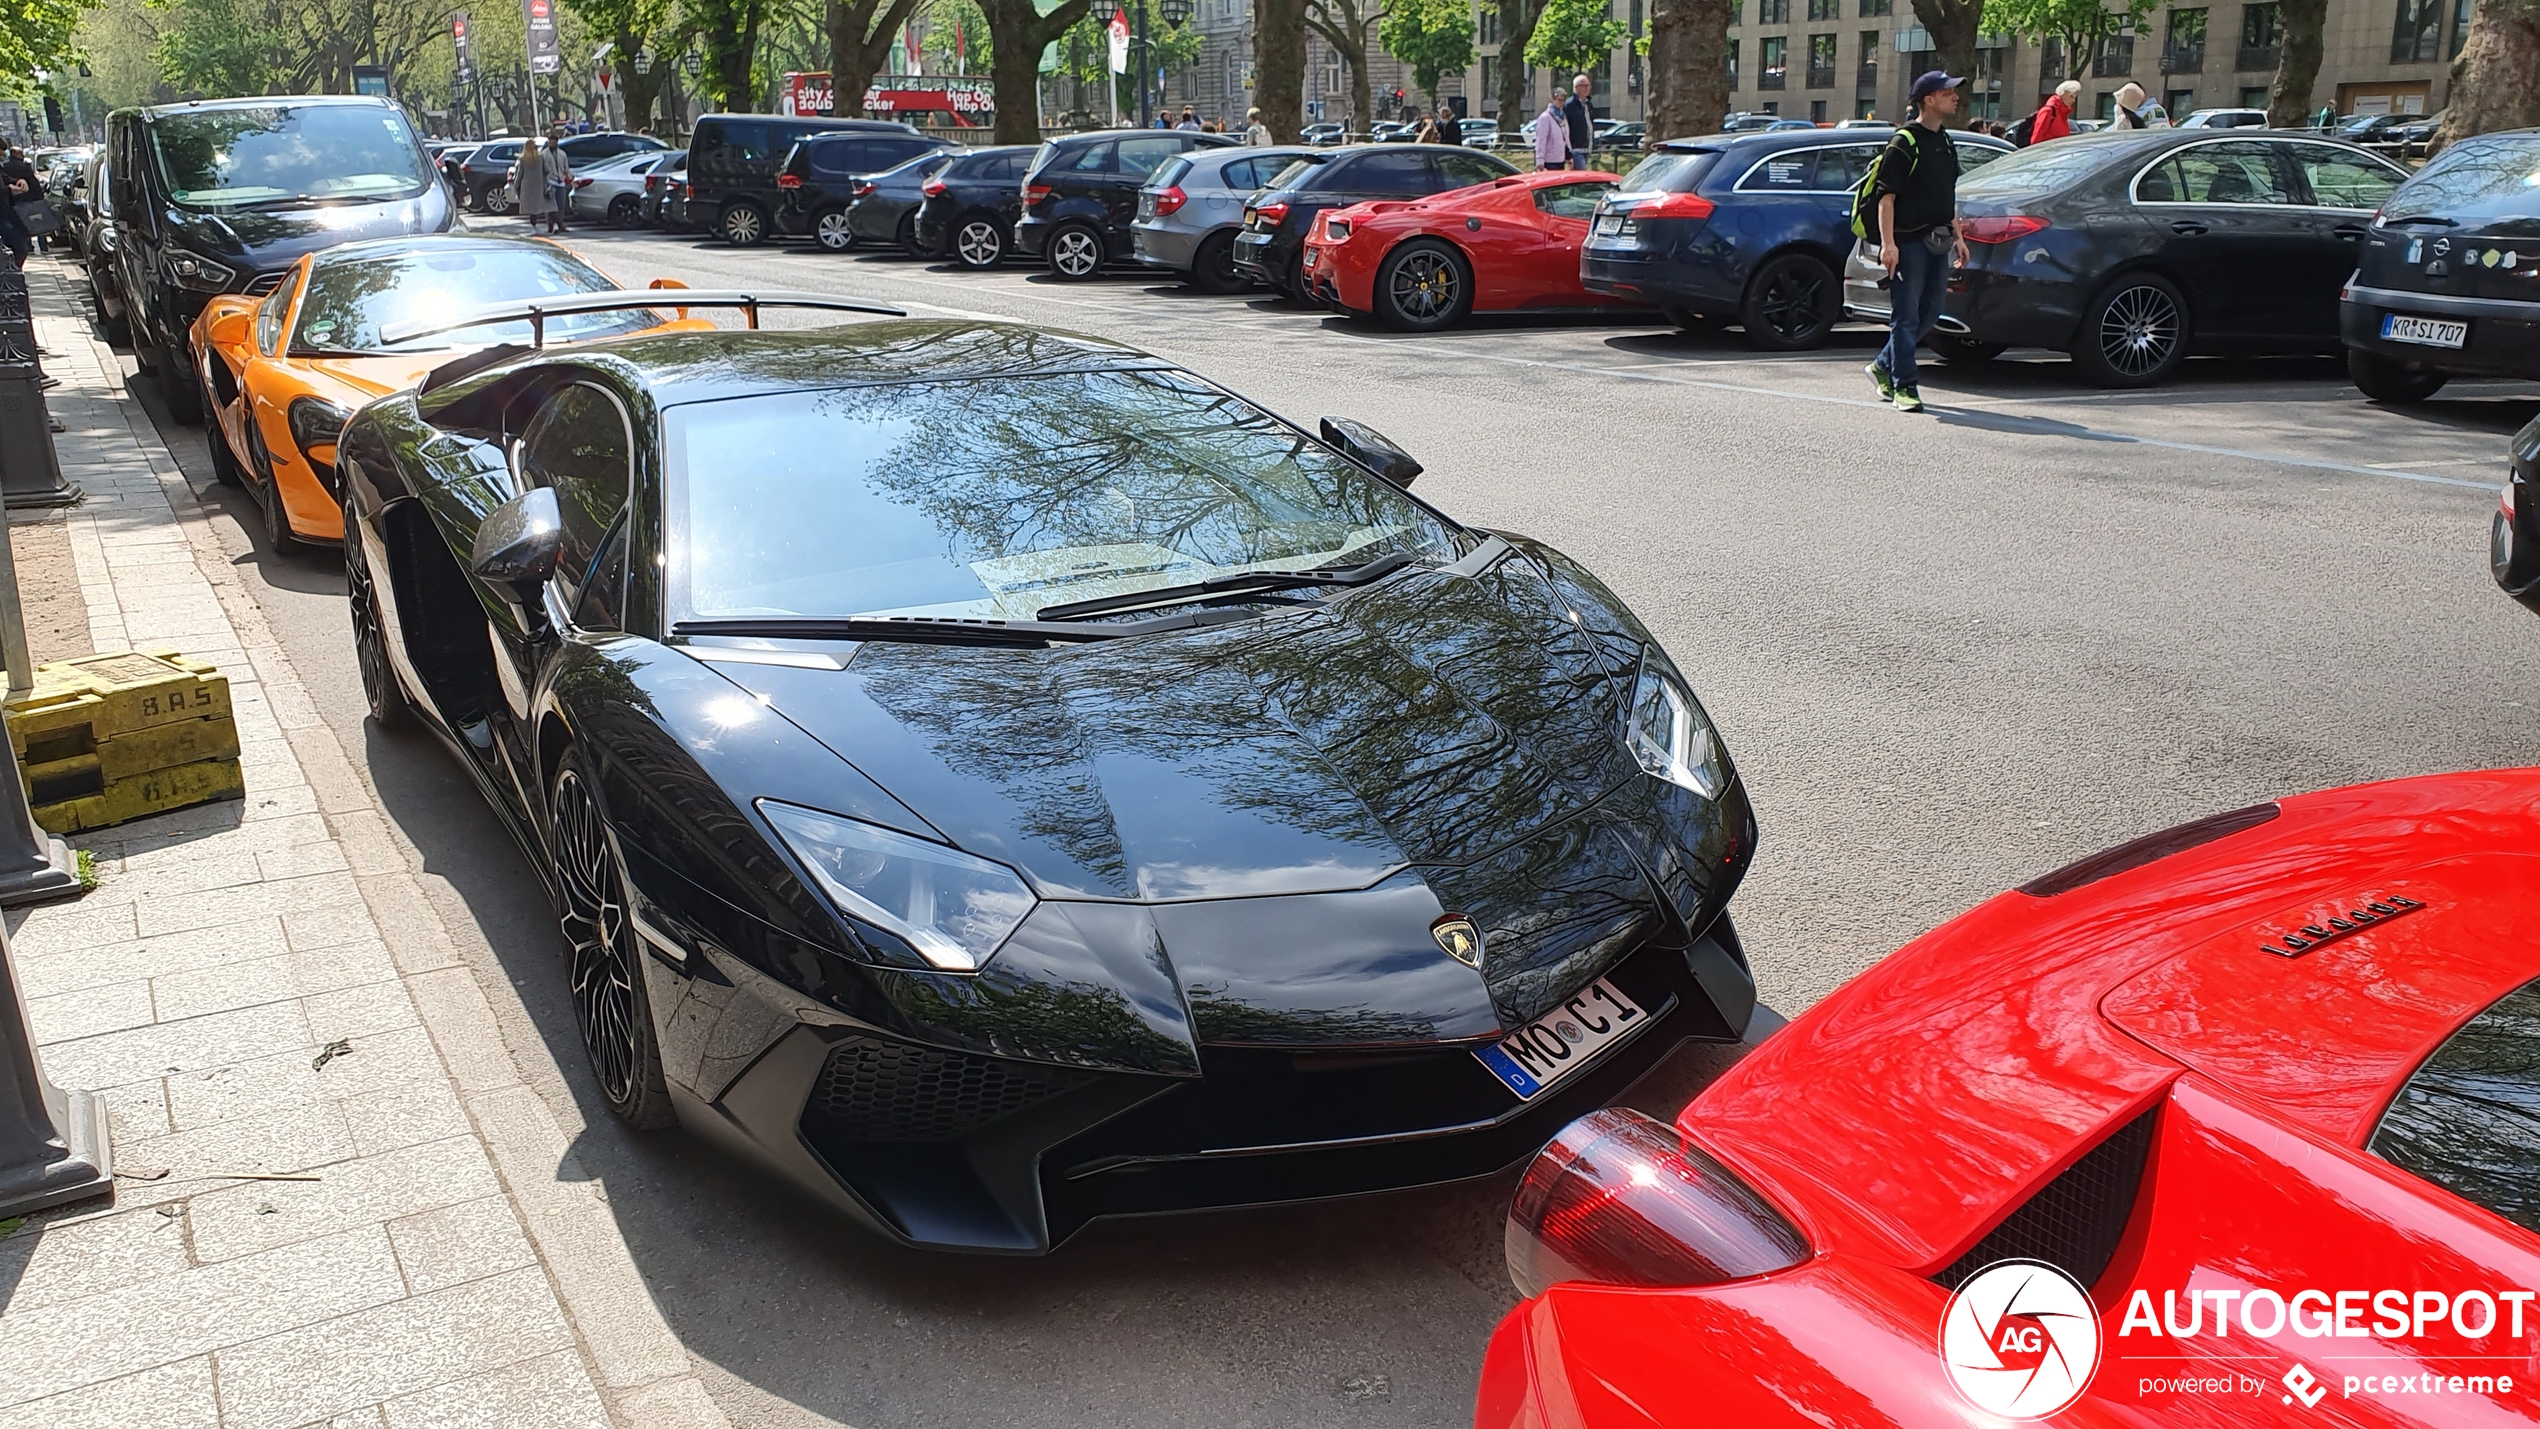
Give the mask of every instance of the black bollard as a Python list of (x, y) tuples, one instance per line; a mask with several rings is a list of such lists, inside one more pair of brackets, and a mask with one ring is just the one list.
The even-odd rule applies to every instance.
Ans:
[(40, 385), (41, 378), (26, 273), (0, 263), (0, 503), (13, 508), (63, 506), (80, 500), (82, 493), (63, 478)]
[(10, 741), (0, 738), (0, 753), (6, 753), (5, 789), (0, 789), (0, 906), (21, 906), (75, 895), (85, 890), (77, 871), (76, 856), (61, 838), (52, 836), (35, 822), (24, 780)]
[(0, 929), (0, 1219), (112, 1192), (113, 1184), (104, 1104), (89, 1093), (56, 1088), (42, 1074), (5, 934)]

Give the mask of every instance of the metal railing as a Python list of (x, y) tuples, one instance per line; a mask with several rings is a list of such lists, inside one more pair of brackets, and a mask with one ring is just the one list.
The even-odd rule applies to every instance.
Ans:
[(2174, 43), (2165, 46), (2161, 59), (2161, 72), (2165, 74), (2187, 74), (2200, 73), (2204, 67), (2205, 45), (2201, 40), (2193, 43)]
[(1813, 90), (1834, 88), (1836, 80), (1836, 68), (1833, 64), (1819, 65), (1811, 64), (1806, 70), (1806, 88)]
[(2257, 46), (2243, 44), (2236, 49), (2235, 70), (2241, 72), (2272, 71), (2279, 66), (2281, 55), (2281, 44)]
[(2111, 36), (2102, 39), (2096, 49), (2092, 65), (2093, 78), (2119, 78), (2131, 76), (2133, 66), (2133, 36)]
[(1758, 89), (1763, 90), (1779, 91), (1786, 89), (1787, 71), (1786, 67), (1771, 67), (1765, 69), (1758, 78)]

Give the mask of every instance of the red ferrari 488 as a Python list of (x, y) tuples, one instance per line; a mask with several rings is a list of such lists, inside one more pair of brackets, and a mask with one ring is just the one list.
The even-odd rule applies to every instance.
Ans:
[(1596, 308), (1629, 304), (1581, 286), (1579, 256), (1597, 200), (1616, 182), (1610, 173), (1548, 171), (1499, 179), (1417, 200), (1368, 202), (1325, 212), (1308, 232), (1299, 273), (1306, 293), (1326, 306), (1354, 316), (1371, 314), (1398, 330), (1431, 331), (1455, 325), (1472, 312), (1533, 308)]
[(2540, 1419), (2540, 849), (2540, 770), (2436, 776), (2318, 793), (2210, 818), (2115, 848), (1999, 896), (1910, 944), (1775, 1034), (1666, 1125), (1614, 1109), (1574, 1122), (1527, 1172), (1509, 1221), (1509, 1264), (1525, 1300), (1502, 1323), (1487, 1352), (1475, 1422), (1484, 1429), (1705, 1425), (1747, 1426), (2501, 1424)]

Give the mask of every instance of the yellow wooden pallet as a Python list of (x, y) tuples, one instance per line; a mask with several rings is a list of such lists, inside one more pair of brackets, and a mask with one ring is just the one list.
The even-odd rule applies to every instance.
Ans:
[(140, 817), (217, 800), (243, 798), (243, 778), (238, 760), (234, 757), (206, 760), (103, 782), (95, 793), (34, 804), (33, 813), (38, 824), (49, 832), (59, 835), (120, 824)]
[[(228, 725), (233, 714), (227, 678), (207, 663), (186, 658), (172, 649), (94, 655), (37, 666), (33, 690), (6, 701), (6, 721), (13, 748), (23, 768), (100, 752), (111, 742), (127, 742), (112, 762), (128, 773), (197, 761), (219, 738), (185, 726), (210, 719)], [(155, 731), (172, 731), (158, 739), (165, 757), (148, 756)], [(235, 733), (226, 736), (234, 752)]]

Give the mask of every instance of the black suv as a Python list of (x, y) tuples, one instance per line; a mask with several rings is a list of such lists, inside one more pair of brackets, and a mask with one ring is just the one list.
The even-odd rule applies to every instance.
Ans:
[(922, 138), (912, 126), (892, 121), (827, 119), (748, 114), (714, 114), (698, 119), (688, 149), (686, 210), (689, 224), (704, 226), (734, 246), (754, 246), (768, 239), (784, 193), (776, 181), (784, 160), (796, 144), (815, 135), (858, 132), (912, 139)]
[(2366, 396), (2385, 403), (2413, 403), (2430, 397), (2455, 375), (2540, 379), (2540, 214), (2540, 192), (2530, 177), (2540, 171), (2540, 129), (2484, 134), (2455, 143), (2380, 201), (2339, 307), (2350, 376)]
[(856, 198), (861, 181), (945, 146), (940, 140), (904, 134), (852, 132), (814, 135), (795, 143), (774, 180), (782, 198), (774, 219), (779, 232), (799, 236), (808, 234), (827, 252), (844, 252), (854, 247), (858, 238), (848, 222), (848, 210)]
[(302, 254), (344, 242), (454, 230), (460, 221), (448, 189), (397, 105), (369, 96), (291, 96), (202, 101), (116, 111), (109, 116), (107, 144), (114, 261), (139, 366), (155, 375), (171, 416), (191, 426), (202, 419), (201, 395), (189, 349), (189, 329), (214, 293), (270, 293)]
[(1023, 208), (1021, 179), (1037, 149), (1028, 145), (978, 149), (961, 154), (921, 185), (923, 199), (914, 219), (913, 236), (920, 254), (948, 257), (966, 269), (982, 270), (996, 266), (1014, 245), (1014, 230)]
[(1303, 296), (1298, 277), (1304, 239), (1324, 210), (1372, 200), (1420, 198), (1518, 173), (1509, 163), (1486, 152), (1435, 145), (1409, 146), (1366, 144), (1300, 157), (1246, 204), (1243, 227), (1234, 240), (1233, 261), (1236, 270), (1294, 299)]
[(1052, 275), (1073, 282), (1094, 277), (1105, 264), (1134, 262), (1132, 225), (1137, 215), (1140, 191), (1150, 174), (1169, 160), (1195, 148), (1232, 146), (1235, 138), (1189, 131), (1101, 131), (1055, 139), (1041, 144), (1023, 179), (1022, 216), (1012, 232), (1016, 246), (1029, 255), (1045, 256)]

